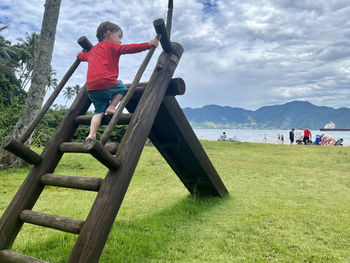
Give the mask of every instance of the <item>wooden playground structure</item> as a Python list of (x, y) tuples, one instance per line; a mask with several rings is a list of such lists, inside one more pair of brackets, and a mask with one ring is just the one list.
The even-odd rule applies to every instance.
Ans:
[[(95, 140), (82, 143), (70, 141), (79, 125), (89, 125), (92, 116), (85, 115), (91, 104), (84, 87), (77, 96), (65, 117), (40, 155), (24, 145), (36, 127), (81, 62), (77, 58), (36, 117), (18, 139), (10, 138), (4, 141), (3, 147), (33, 165), (27, 177), (0, 219), (0, 262), (45, 262), (10, 250), (12, 245), (24, 223), (39, 225), (79, 235), (66, 262), (75, 263), (98, 262), (136, 167), (147, 138), (149, 138), (191, 194), (202, 196), (222, 196), (229, 193), (209, 159), (174, 96), (185, 94), (185, 82), (179, 78), (172, 78), (183, 52), (182, 46), (178, 43), (170, 41), (173, 1), (169, 0), (167, 20), (166, 25), (163, 19), (158, 19), (153, 22), (157, 34), (156, 38), (160, 40), (163, 50), (148, 83), (139, 82), (154, 52), (154, 47), (149, 50), (132, 83), (128, 85), (128, 91), (117, 107), (117, 112), (111, 117), (105, 116), (101, 124), (108, 125), (99, 141)], [(85, 221), (31, 211), (46, 186), (57, 186), (99, 192)], [(68, 152), (73, 153), (89, 153), (109, 169), (105, 179), (53, 174), (63, 155)], [(127, 129), (120, 143), (108, 143), (112, 131), (119, 124), (128, 124)], [(85, 36), (77, 40), (85, 52), (93, 47)], [(127, 108), (128, 114), (122, 112)]]

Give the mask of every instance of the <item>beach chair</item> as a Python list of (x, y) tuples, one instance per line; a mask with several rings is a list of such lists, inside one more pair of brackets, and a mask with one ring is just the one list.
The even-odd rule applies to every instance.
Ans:
[(334, 145), (335, 146), (343, 146), (342, 141), (343, 143), (343, 138), (339, 138), (341, 139), (338, 139)]

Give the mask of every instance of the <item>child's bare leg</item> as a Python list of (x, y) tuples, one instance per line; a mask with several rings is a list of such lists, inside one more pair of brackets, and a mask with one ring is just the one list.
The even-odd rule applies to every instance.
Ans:
[(95, 140), (96, 139), (97, 131), (100, 125), (102, 118), (104, 114), (105, 113), (94, 114), (91, 120), (90, 127), (90, 132), (86, 139), (91, 139)]
[(110, 104), (106, 110), (106, 114), (108, 115), (112, 115), (116, 113), (116, 112), (115, 108), (121, 99), (122, 99), (123, 95), (122, 94), (118, 94), (114, 96)]

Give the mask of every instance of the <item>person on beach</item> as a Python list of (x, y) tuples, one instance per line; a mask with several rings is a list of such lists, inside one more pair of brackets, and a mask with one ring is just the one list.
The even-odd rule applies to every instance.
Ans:
[(267, 141), (266, 132), (263, 139), (264, 144), (265, 143), (267, 143)]
[(294, 127), (289, 133), (290, 144), (293, 144), (294, 140), (294, 129), (295, 131)]
[(285, 135), (281, 134), (281, 143), (284, 144), (284, 136)]
[(309, 141), (311, 137), (311, 132), (307, 127), (304, 131), (304, 136), (303, 141), (305, 145), (309, 144)]
[(303, 138), (303, 132), (302, 128), (298, 128), (300, 129), (296, 131), (295, 135), (296, 143), (298, 144), (302, 144)]
[(322, 137), (321, 145), (324, 146), (329, 146), (335, 144), (332, 142), (336, 140), (330, 135), (326, 134), (325, 133)]
[(119, 71), (119, 59), (121, 55), (141, 52), (153, 47), (151, 46), (158, 47), (158, 39), (153, 39), (148, 42), (137, 44), (130, 44), (122, 45), (121, 40), (123, 36), (123, 32), (119, 26), (111, 22), (107, 21), (100, 24), (97, 29), (96, 35), (99, 42), (89, 51), (85, 53), (80, 52), (77, 56), (80, 61), (88, 61), (87, 81), (86, 81), (88, 96), (95, 108), (94, 114), (91, 121), (89, 134), (85, 140), (95, 140), (96, 138), (97, 132), (104, 114), (112, 115), (116, 112), (115, 108), (125, 94), (127, 90), (126, 86), (118, 79)]

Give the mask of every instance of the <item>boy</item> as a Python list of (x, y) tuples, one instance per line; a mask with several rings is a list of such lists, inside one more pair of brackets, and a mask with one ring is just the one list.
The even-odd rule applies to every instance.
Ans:
[(118, 79), (119, 69), (119, 59), (121, 55), (126, 54), (142, 52), (153, 46), (158, 47), (158, 39), (153, 39), (147, 43), (135, 44), (121, 45), (121, 41), (123, 34), (121, 28), (117, 25), (108, 21), (107, 21), (100, 24), (96, 33), (99, 43), (92, 48), (89, 52), (84, 53), (80, 52), (77, 56), (79, 60), (88, 62), (87, 83), (86, 81), (88, 96), (94, 105), (95, 111), (91, 121), (89, 134), (86, 139), (87, 140), (91, 139), (95, 141), (97, 132), (104, 114), (112, 115), (116, 112), (115, 108), (125, 94), (127, 90), (126, 86)]

